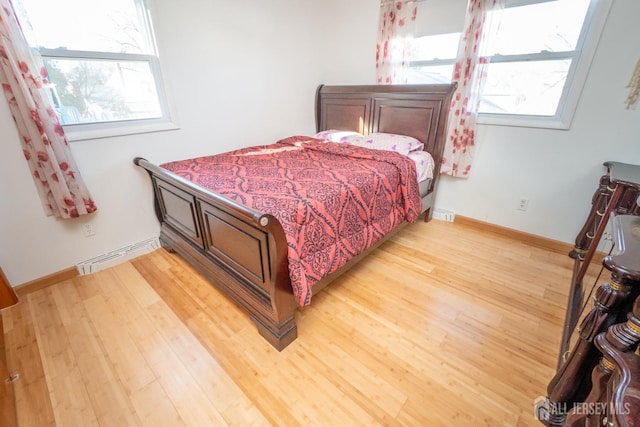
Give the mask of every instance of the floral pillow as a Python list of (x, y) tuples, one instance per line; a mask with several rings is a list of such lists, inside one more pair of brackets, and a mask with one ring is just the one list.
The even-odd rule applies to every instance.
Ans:
[(407, 155), (411, 152), (423, 150), (424, 144), (415, 138), (403, 135), (383, 133), (372, 133), (358, 141), (354, 141), (349, 143), (368, 148), (392, 151)]
[(315, 138), (333, 142), (344, 143), (348, 144), (365, 137), (357, 132), (349, 131), (345, 131), (337, 130), (331, 129), (333, 130), (328, 130), (322, 131), (318, 133), (314, 136)]

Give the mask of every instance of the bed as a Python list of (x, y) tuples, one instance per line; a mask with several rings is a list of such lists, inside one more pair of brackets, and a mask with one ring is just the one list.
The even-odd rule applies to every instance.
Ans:
[[(286, 138), (271, 145), (251, 147), (196, 159), (188, 159), (156, 165), (138, 156), (133, 162), (148, 172), (153, 189), (156, 214), (161, 226), (160, 241), (164, 247), (179, 254), (240, 306), (253, 320), (262, 336), (279, 352), (297, 338), (295, 313), (298, 306), (309, 304), (311, 296), (380, 244), (404, 219), (411, 220), (423, 212), (425, 221), (431, 219), (444, 148), (447, 114), (455, 84), (442, 85), (391, 85), (319, 86), (316, 93), (316, 135)], [(358, 181), (358, 176), (375, 181), (376, 190), (367, 193), (386, 194), (387, 203), (371, 201), (361, 194), (351, 206), (361, 206), (364, 197), (370, 205), (378, 204), (404, 210), (383, 215), (373, 226), (373, 231), (350, 233), (351, 240), (338, 251), (344, 256), (336, 258), (327, 270), (319, 267), (309, 275), (311, 284), (299, 285), (300, 274), (295, 273), (301, 258), (291, 257), (298, 250), (292, 237), (292, 227), (282, 206), (274, 207), (270, 199), (265, 197), (253, 199), (223, 187), (208, 185), (209, 180), (223, 186), (237, 178), (236, 186), (260, 186), (262, 191), (275, 193), (286, 186), (289, 192), (312, 194), (318, 171), (304, 185), (304, 161), (322, 166), (325, 175), (340, 175), (340, 164), (354, 170), (343, 173), (345, 181)], [(432, 177), (421, 182), (404, 178), (377, 178), (366, 166), (378, 161), (381, 169), (417, 174), (415, 166), (410, 170), (405, 156), (387, 152), (381, 161), (382, 152), (322, 140), (323, 131), (356, 132), (367, 138), (378, 133), (415, 138), (433, 159)], [(258, 173), (266, 178), (250, 180), (244, 167), (263, 158), (295, 178), (288, 185), (272, 179), (275, 172), (260, 166)], [(224, 163), (225, 173), (209, 178), (205, 173), (212, 159)], [(298, 232), (306, 227), (305, 234), (324, 239), (309, 223), (296, 226)], [(320, 219), (330, 207), (308, 208)], [(325, 189), (345, 186), (328, 182), (315, 187)], [(290, 170), (281, 167), (286, 158), (298, 167)], [(327, 167), (326, 156), (336, 159), (335, 168)], [(348, 223), (350, 219), (338, 218), (333, 222)], [(354, 209), (336, 209), (343, 214)], [(361, 235), (369, 236), (364, 244)], [(301, 161), (301, 155), (311, 156)], [(357, 173), (357, 167), (366, 168)]]

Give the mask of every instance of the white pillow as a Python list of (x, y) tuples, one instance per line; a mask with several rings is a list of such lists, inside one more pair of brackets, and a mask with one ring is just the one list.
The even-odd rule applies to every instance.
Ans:
[(356, 132), (350, 131), (344, 131), (331, 129), (319, 132), (314, 136), (315, 138), (333, 142), (349, 143), (353, 140), (361, 138), (364, 136)]
[(418, 182), (420, 182), (433, 177), (434, 167), (435, 166), (433, 158), (428, 152), (424, 151), (413, 151), (408, 154), (408, 157), (412, 159), (416, 165), (416, 170), (417, 174)]
[(378, 149), (397, 152), (406, 155), (414, 151), (420, 151), (424, 149), (424, 144), (415, 138), (403, 135), (383, 133), (372, 133), (360, 140), (351, 142), (352, 144), (373, 149)]

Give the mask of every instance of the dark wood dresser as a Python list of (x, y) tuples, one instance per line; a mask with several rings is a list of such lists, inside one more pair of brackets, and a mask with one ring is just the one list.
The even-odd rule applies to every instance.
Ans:
[[(607, 161), (608, 174), (600, 180), (600, 186), (593, 199), (593, 208), (576, 241), (576, 247), (570, 255), (576, 260), (567, 317), (567, 322), (580, 320), (578, 327), (569, 323), (565, 324), (563, 346), (573, 342), (568, 351), (561, 349), (559, 367), (556, 374), (547, 386), (547, 397), (536, 405), (536, 416), (545, 426), (605, 426), (640, 427), (640, 353), (637, 348), (640, 343), (640, 188), (640, 167)], [(581, 316), (580, 309), (583, 303), (582, 282), (608, 222), (611, 229), (614, 249), (610, 255), (604, 257), (602, 265), (610, 274), (609, 280), (595, 288), (593, 300), (588, 311)]]
[(565, 355), (569, 347), (570, 337), (577, 325), (584, 300), (584, 286), (583, 282), (588, 269), (596, 254), (611, 215), (640, 215), (640, 207), (637, 202), (640, 195), (640, 165), (635, 165), (611, 161), (604, 162), (606, 172), (600, 179), (599, 184), (592, 198), (592, 207), (582, 228), (576, 237), (574, 249), (568, 255), (574, 259), (574, 270), (570, 289), (564, 328), (560, 349), (558, 368), (562, 363), (562, 359)]

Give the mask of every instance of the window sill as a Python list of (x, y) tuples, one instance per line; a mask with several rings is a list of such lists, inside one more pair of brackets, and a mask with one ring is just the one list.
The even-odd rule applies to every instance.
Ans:
[(476, 123), (485, 125), (508, 126), (517, 127), (540, 128), (545, 129), (568, 130), (570, 127), (571, 121), (568, 117), (562, 118), (555, 116), (548, 117), (542, 116), (506, 115), (508, 114), (486, 114), (479, 113)]
[(122, 122), (105, 123), (86, 125), (63, 125), (68, 142), (107, 138), (121, 136), (159, 132), (179, 129), (178, 125), (172, 122), (165, 120), (152, 120), (148, 121)]

